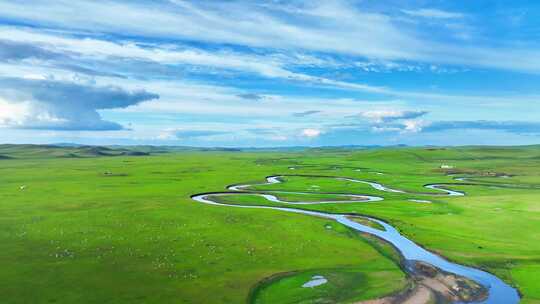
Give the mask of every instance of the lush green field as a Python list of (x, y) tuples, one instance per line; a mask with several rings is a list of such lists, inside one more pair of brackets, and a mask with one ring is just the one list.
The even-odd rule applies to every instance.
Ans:
[[(489, 270), (520, 289), (524, 303), (540, 303), (540, 147), (491, 148), (340, 150), (314, 150), (299, 152), (177, 152), (154, 154), (147, 148), (137, 155), (151, 152), (151, 156), (133, 156), (130, 150), (106, 150), (106, 156), (89, 149), (39, 148), (10, 146), (0, 150), (0, 203), (0, 291), (3, 303), (221, 303), (299, 303), (322, 299), (331, 304), (378, 297), (401, 290), (407, 283), (392, 249), (370, 238), (366, 238), (327, 220), (277, 211), (209, 206), (191, 201), (190, 195), (202, 192), (223, 191), (228, 184), (264, 182), (264, 176), (280, 174), (344, 176), (379, 182), (390, 187), (415, 192), (435, 192), (422, 187), (429, 183), (457, 183), (445, 173), (461, 174), (482, 185), (457, 185), (450, 188), (467, 192), (465, 198), (414, 194), (384, 193), (364, 184), (309, 177), (287, 177), (283, 184), (255, 187), (259, 190), (298, 190), (319, 193), (308, 198), (313, 201), (344, 198), (323, 193), (352, 193), (382, 196), (386, 201), (374, 203), (303, 205), (297, 207), (334, 212), (348, 212), (375, 216), (391, 223), (416, 242), (453, 260)], [(257, 196), (226, 196), (222, 200), (233, 203), (270, 205)], [(297, 288), (312, 276), (324, 274), (330, 282), (318, 288)], [(290, 201), (304, 200), (304, 195), (282, 195)], [(412, 203), (411, 198), (431, 200), (432, 204)], [(440, 169), (441, 164), (452, 165), (454, 169)], [(512, 177), (496, 177), (495, 173)]]

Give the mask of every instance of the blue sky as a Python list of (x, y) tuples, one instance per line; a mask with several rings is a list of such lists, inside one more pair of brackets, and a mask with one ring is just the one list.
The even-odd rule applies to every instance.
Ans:
[(0, 1), (0, 143), (51, 143), (189, 145), (196, 146), (396, 145), (540, 144), (540, 4), (530, 1), (379, 1), (373, 0), (345, 1), (190, 1), (174, 0), (140, 1)]

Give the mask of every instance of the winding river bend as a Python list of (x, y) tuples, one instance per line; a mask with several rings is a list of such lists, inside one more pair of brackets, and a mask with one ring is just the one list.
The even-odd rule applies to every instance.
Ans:
[[(246, 189), (252, 186), (281, 183), (280, 178), (285, 175), (268, 176), (265, 183), (252, 185), (246, 184), (232, 185), (227, 188), (228, 192), (220, 192), (204, 193), (193, 195), (192, 199), (198, 202), (213, 205), (241, 208), (269, 209), (302, 214), (334, 220), (357, 231), (367, 233), (378, 237), (390, 243), (399, 250), (405, 261), (404, 265), (413, 265), (417, 262), (423, 262), (434, 266), (446, 272), (454, 274), (473, 280), (488, 290), (488, 295), (486, 299), (480, 302), (472, 302), (479, 304), (510, 304), (519, 303), (520, 299), (518, 291), (497, 277), (487, 272), (481, 270), (451, 262), (438, 255), (427, 250), (400, 234), (396, 229), (387, 223), (377, 219), (364, 217), (383, 226), (385, 230), (381, 230), (364, 225), (349, 219), (347, 214), (333, 214), (316, 211), (303, 210), (294, 208), (294, 205), (323, 204), (334, 203), (368, 203), (382, 201), (383, 197), (352, 194), (333, 194), (349, 198), (347, 200), (314, 202), (292, 202), (280, 200), (277, 196), (268, 193), (280, 194), (314, 194), (309, 192), (271, 191), (251, 191)], [(246, 205), (237, 205), (220, 203), (211, 199), (215, 197), (229, 195), (257, 195), (269, 201), (291, 205), (291, 207), (281, 207)], [(318, 176), (339, 180), (367, 184), (376, 189), (381, 191), (399, 193), (408, 193), (405, 191), (389, 188), (379, 183), (343, 177), (327, 176)], [(413, 194), (432, 195), (464, 196), (463, 192), (454, 191), (446, 188), (447, 185), (431, 184), (423, 187), (433, 190), (440, 191), (440, 194), (418, 193)], [(405, 267), (405, 271), (411, 273), (415, 271), (410, 267)], [(287, 175), (285, 176), (297, 176), (306, 177), (306, 175)]]

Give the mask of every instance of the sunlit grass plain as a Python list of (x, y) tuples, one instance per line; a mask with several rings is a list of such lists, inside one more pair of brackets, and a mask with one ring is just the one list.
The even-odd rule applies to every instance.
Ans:
[[(73, 152), (71, 148), (53, 150), (45, 148), (10, 146), (0, 149), (0, 200), (0, 291), (3, 303), (178, 303), (290, 303), (320, 299), (342, 303), (383, 296), (400, 290), (408, 284), (393, 250), (327, 220), (276, 211), (202, 205), (190, 199), (194, 193), (222, 191), (230, 184), (263, 182), (266, 176), (280, 174), (342, 176), (379, 182), (390, 187), (415, 192), (435, 192), (422, 186), (429, 183), (456, 183), (441, 164), (454, 166), (452, 171), (483, 185), (453, 185), (452, 189), (467, 192), (466, 197), (452, 197), (381, 192), (368, 185), (320, 178), (290, 176), (281, 184), (253, 187), (259, 190), (295, 190), (319, 193), (352, 193), (382, 196), (386, 201), (371, 203), (304, 205), (295, 207), (332, 212), (371, 215), (389, 222), (414, 241), (455, 261), (490, 271), (517, 287), (523, 295), (522, 303), (540, 303), (540, 147), (427, 149), (423, 148), (402, 148), (363, 150), (311, 150), (299, 152), (177, 151), (149, 155), (132, 156), (115, 153)], [(297, 286), (313, 275), (325, 273), (330, 282), (322, 288), (302, 289)], [(221, 199), (229, 203), (269, 205), (267, 201), (255, 196), (228, 196)], [(429, 199), (433, 204), (412, 203), (407, 199)], [(293, 201), (304, 198), (290, 194), (279, 196)], [(318, 194), (309, 199), (316, 201), (329, 196)], [(503, 173), (511, 178), (494, 177), (492, 173)], [(502, 187), (488, 186), (497, 183)]]

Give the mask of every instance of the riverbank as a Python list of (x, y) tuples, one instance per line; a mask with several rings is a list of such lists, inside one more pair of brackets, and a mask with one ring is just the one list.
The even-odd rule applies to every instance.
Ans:
[[(235, 195), (231, 192), (194, 194), (191, 199), (201, 203), (219, 206), (243, 208), (269, 209), (302, 214), (334, 220), (357, 231), (370, 234), (390, 243), (398, 250), (404, 259), (403, 264), (407, 265), (404, 269), (410, 276), (414, 278), (418, 286), (415, 293), (410, 294), (412, 298), (418, 297), (419, 292), (425, 296), (428, 291), (427, 302), (434, 296), (455, 303), (462, 301), (491, 304), (509, 304), (518, 303), (520, 299), (518, 292), (513, 288), (492, 274), (476, 269), (453, 263), (427, 250), (401, 235), (395, 228), (382, 221), (367, 217), (365, 219), (376, 223), (384, 229), (372, 225), (368, 225), (346, 214), (332, 214), (288, 207), (257, 205), (229, 204), (214, 200), (212, 198), (227, 195)], [(228, 190), (236, 191), (238, 195), (260, 196), (272, 202), (290, 204), (262, 192), (258, 193), (249, 189), (255, 186), (277, 185), (283, 182), (279, 176), (271, 176), (266, 178), (266, 183), (252, 185), (247, 184), (228, 186)], [(321, 177), (324, 178), (351, 181), (351, 182), (368, 184), (375, 189), (381, 191), (404, 193), (404, 191), (388, 188), (378, 183), (342, 177)], [(443, 191), (449, 196), (463, 196), (464, 193), (444, 188), (438, 184), (426, 184), (426, 188)], [(273, 192), (288, 193), (283, 190)], [(289, 191), (294, 195), (296, 192)]]

